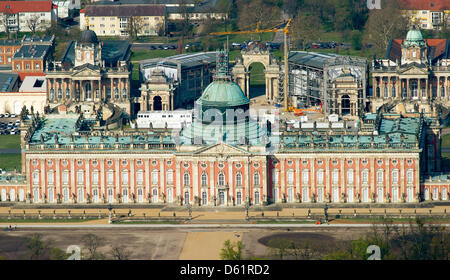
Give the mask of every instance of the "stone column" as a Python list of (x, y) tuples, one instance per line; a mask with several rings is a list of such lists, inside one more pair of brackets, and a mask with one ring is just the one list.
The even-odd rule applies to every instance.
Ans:
[(61, 188), (60, 179), (60, 159), (56, 159), (55, 162), (56, 171), (55, 174), (56, 178), (55, 179), (55, 187), (56, 191), (55, 191), (54, 195), (60, 194), (61, 193), (60, 188)]
[(286, 188), (286, 175), (285, 177), (286, 172), (285, 168), (286, 160), (287, 159), (283, 158), (281, 159), (280, 160), (280, 176), (281, 180), (280, 189), (281, 193), (280, 193), (282, 198), (283, 198), (286, 196), (287, 199)]
[(95, 92), (93, 80), (90, 80), (90, 83), (91, 87), (90, 85), (91, 91), (91, 99), (95, 101)]
[(160, 160), (160, 198), (162, 198), (162, 195), (163, 193), (167, 200), (167, 189), (165, 181), (165, 162), (164, 160)]
[[(120, 185), (121, 185), (120, 176), (120, 163), (119, 159), (116, 159), (115, 162), (115, 183), (116, 183), (114, 187), (116, 190), (116, 195), (117, 197), (117, 194), (121, 194)], [(114, 200), (116, 200), (116, 196), (115, 198), (114, 196)]]
[(209, 161), (209, 166), (210, 170), (209, 175), (210, 184), (208, 192), (209, 192), (209, 199), (211, 202), (212, 197), (215, 196), (214, 176), (214, 165), (215, 161)]
[(90, 182), (90, 178), (91, 174), (90, 169), (90, 160), (88, 159), (89, 160), (85, 160), (86, 172), (85, 176), (86, 178), (85, 180), (86, 184), (84, 187), (85, 191), (83, 193), (84, 196), (83, 201), (86, 202), (87, 202), (85, 198), (86, 198), (88, 193), (89, 193), (92, 198), (92, 188)]
[(198, 188), (199, 184), (199, 174), (198, 161), (195, 160), (193, 161), (192, 162), (193, 167), (192, 165), (193, 188), (193, 196), (199, 196)]

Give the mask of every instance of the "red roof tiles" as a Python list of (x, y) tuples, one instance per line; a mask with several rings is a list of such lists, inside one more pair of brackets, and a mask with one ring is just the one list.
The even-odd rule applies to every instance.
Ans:
[[(446, 49), (447, 39), (425, 39), (426, 43), (429, 48), (434, 48), (434, 53), (432, 59), (433, 59), (437, 58), (445, 53)], [(404, 41), (403, 39), (393, 39), (392, 42), (387, 58), (393, 61), (397, 61), (395, 60), (401, 58), (401, 46)]]
[(398, 2), (402, 8), (406, 9), (407, 10), (426, 10), (437, 11), (450, 10), (450, 0), (398, 0)]
[(21, 12), (49, 12), (51, 11), (53, 6), (52, 1), (0, 1), (0, 12), (5, 13), (11, 14), (15, 14)]

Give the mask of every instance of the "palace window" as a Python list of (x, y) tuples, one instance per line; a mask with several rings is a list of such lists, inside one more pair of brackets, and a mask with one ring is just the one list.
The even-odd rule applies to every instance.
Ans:
[(218, 182), (220, 186), (224, 186), (225, 184), (225, 175), (222, 173), (221, 172), (218, 176)]
[(47, 177), (48, 185), (53, 185), (54, 183), (54, 172), (52, 171), (48, 171), (47, 173)]
[(111, 170), (110, 169), (107, 173), (107, 183), (108, 185), (112, 185), (113, 183), (114, 172)]
[(70, 97), (70, 89), (67, 88), (66, 91), (66, 99), (69, 99)]
[(260, 176), (259, 172), (255, 172), (253, 176), (255, 177), (253, 177), (254, 181), (254, 185), (256, 186), (259, 186), (260, 184)]
[(55, 93), (53, 88), (51, 89), (50, 90), (50, 98), (51, 100), (55, 99)]
[(156, 170), (153, 170), (152, 173), (152, 184), (154, 185), (158, 184), (158, 173), (160, 173)]
[(368, 183), (369, 171), (366, 169), (365, 168), (362, 172), (362, 182), (363, 184), (367, 184)]
[(392, 184), (398, 184), (399, 173), (400, 172), (396, 169), (392, 171)]
[(324, 173), (323, 169), (319, 169), (318, 171), (317, 169), (317, 184), (323, 184), (324, 182)]
[(254, 201), (255, 205), (259, 205), (260, 203), (260, 195), (259, 191), (255, 191), (255, 192), (254, 196), (255, 194)]
[(173, 170), (168, 170), (167, 173), (167, 184), (172, 185), (173, 183)]
[(308, 169), (304, 169), (302, 172), (302, 181), (304, 185), (307, 185), (309, 182), (309, 171)]
[(396, 90), (395, 83), (392, 87), (392, 97), (395, 98), (396, 96)]
[(207, 203), (207, 192), (202, 192), (202, 199), (201, 201), (202, 205), (206, 205)]
[(290, 169), (287, 173), (287, 182), (289, 185), (293, 185), (294, 183), (294, 172), (291, 170)]
[(141, 170), (138, 170), (136, 174), (137, 180), (137, 184), (141, 185), (142, 183), (143, 185), (143, 173), (145, 173)]
[(94, 185), (98, 185), (99, 181), (99, 172), (98, 170), (94, 170), (92, 173), (92, 184)]
[(206, 173), (202, 173), (201, 178), (201, 186), (207, 186), (207, 175)]
[(84, 171), (80, 170), (78, 171), (77, 172), (77, 184), (80, 185), (84, 184)]
[(122, 91), (122, 95), (123, 99), (127, 99), (127, 90), (125, 87)]
[(377, 172), (377, 182), (378, 184), (382, 184), (384, 182), (383, 178), (384, 180), (384, 171), (381, 169), (380, 168)]
[(412, 184), (413, 182), (413, 175), (414, 173), (413, 169), (408, 169), (407, 172), (407, 182), (408, 184)]
[(64, 185), (68, 185), (69, 181), (69, 171), (63, 171), (62, 178), (62, 184)]
[(334, 169), (332, 172), (332, 183), (334, 184), (338, 184), (339, 178), (339, 171), (338, 169)]
[(354, 182), (354, 173), (353, 169), (349, 169), (348, 171), (347, 169), (347, 183), (349, 184), (353, 184)]
[(58, 88), (58, 94), (57, 92), (58, 96), (58, 99), (62, 99), (62, 89), (60, 88)]
[(119, 89), (117, 88), (116, 87), (114, 91), (115, 95), (114, 97), (116, 98), (114, 99), (119, 99)]
[(187, 173), (186, 172), (183, 176), (183, 180), (184, 186), (190, 186), (190, 175)]
[(127, 171), (123, 171), (122, 174), (122, 185), (128, 185), (129, 179), (129, 172)]
[(237, 173), (236, 176), (236, 186), (242, 186), (242, 175), (241, 173)]

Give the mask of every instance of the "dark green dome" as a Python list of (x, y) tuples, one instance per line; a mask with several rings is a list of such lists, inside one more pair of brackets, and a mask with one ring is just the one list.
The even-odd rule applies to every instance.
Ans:
[(407, 46), (413, 46), (413, 45), (417, 46), (421, 46), (425, 44), (425, 43), (424, 39), (420, 30), (414, 28), (410, 30), (409, 30), (407, 34), (406, 39), (404, 43)]
[(95, 32), (91, 30), (88, 29), (84, 31), (81, 34), (79, 42), (82, 43), (98, 43), (98, 39)]
[(200, 105), (204, 106), (220, 108), (229, 107), (235, 107), (244, 105), (248, 105), (250, 102), (241, 89), (236, 83), (229, 81), (221, 80), (217, 80), (208, 85), (208, 86), (204, 91), (202, 95), (196, 102)]

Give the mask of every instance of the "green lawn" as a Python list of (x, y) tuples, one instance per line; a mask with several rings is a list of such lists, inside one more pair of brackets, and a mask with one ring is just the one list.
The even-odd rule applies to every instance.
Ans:
[(4, 154), (0, 155), (0, 168), (6, 170), (11, 171), (15, 169), (18, 171), (22, 170), (21, 169), (21, 154)]
[(20, 147), (20, 135), (0, 135), (0, 149), (19, 149)]
[(447, 134), (443, 136), (442, 139), (442, 148), (450, 148), (450, 134)]
[(133, 50), (132, 53), (131, 57), (131, 61), (136, 62), (142, 60), (154, 58), (172, 56), (176, 54), (176, 50)]

